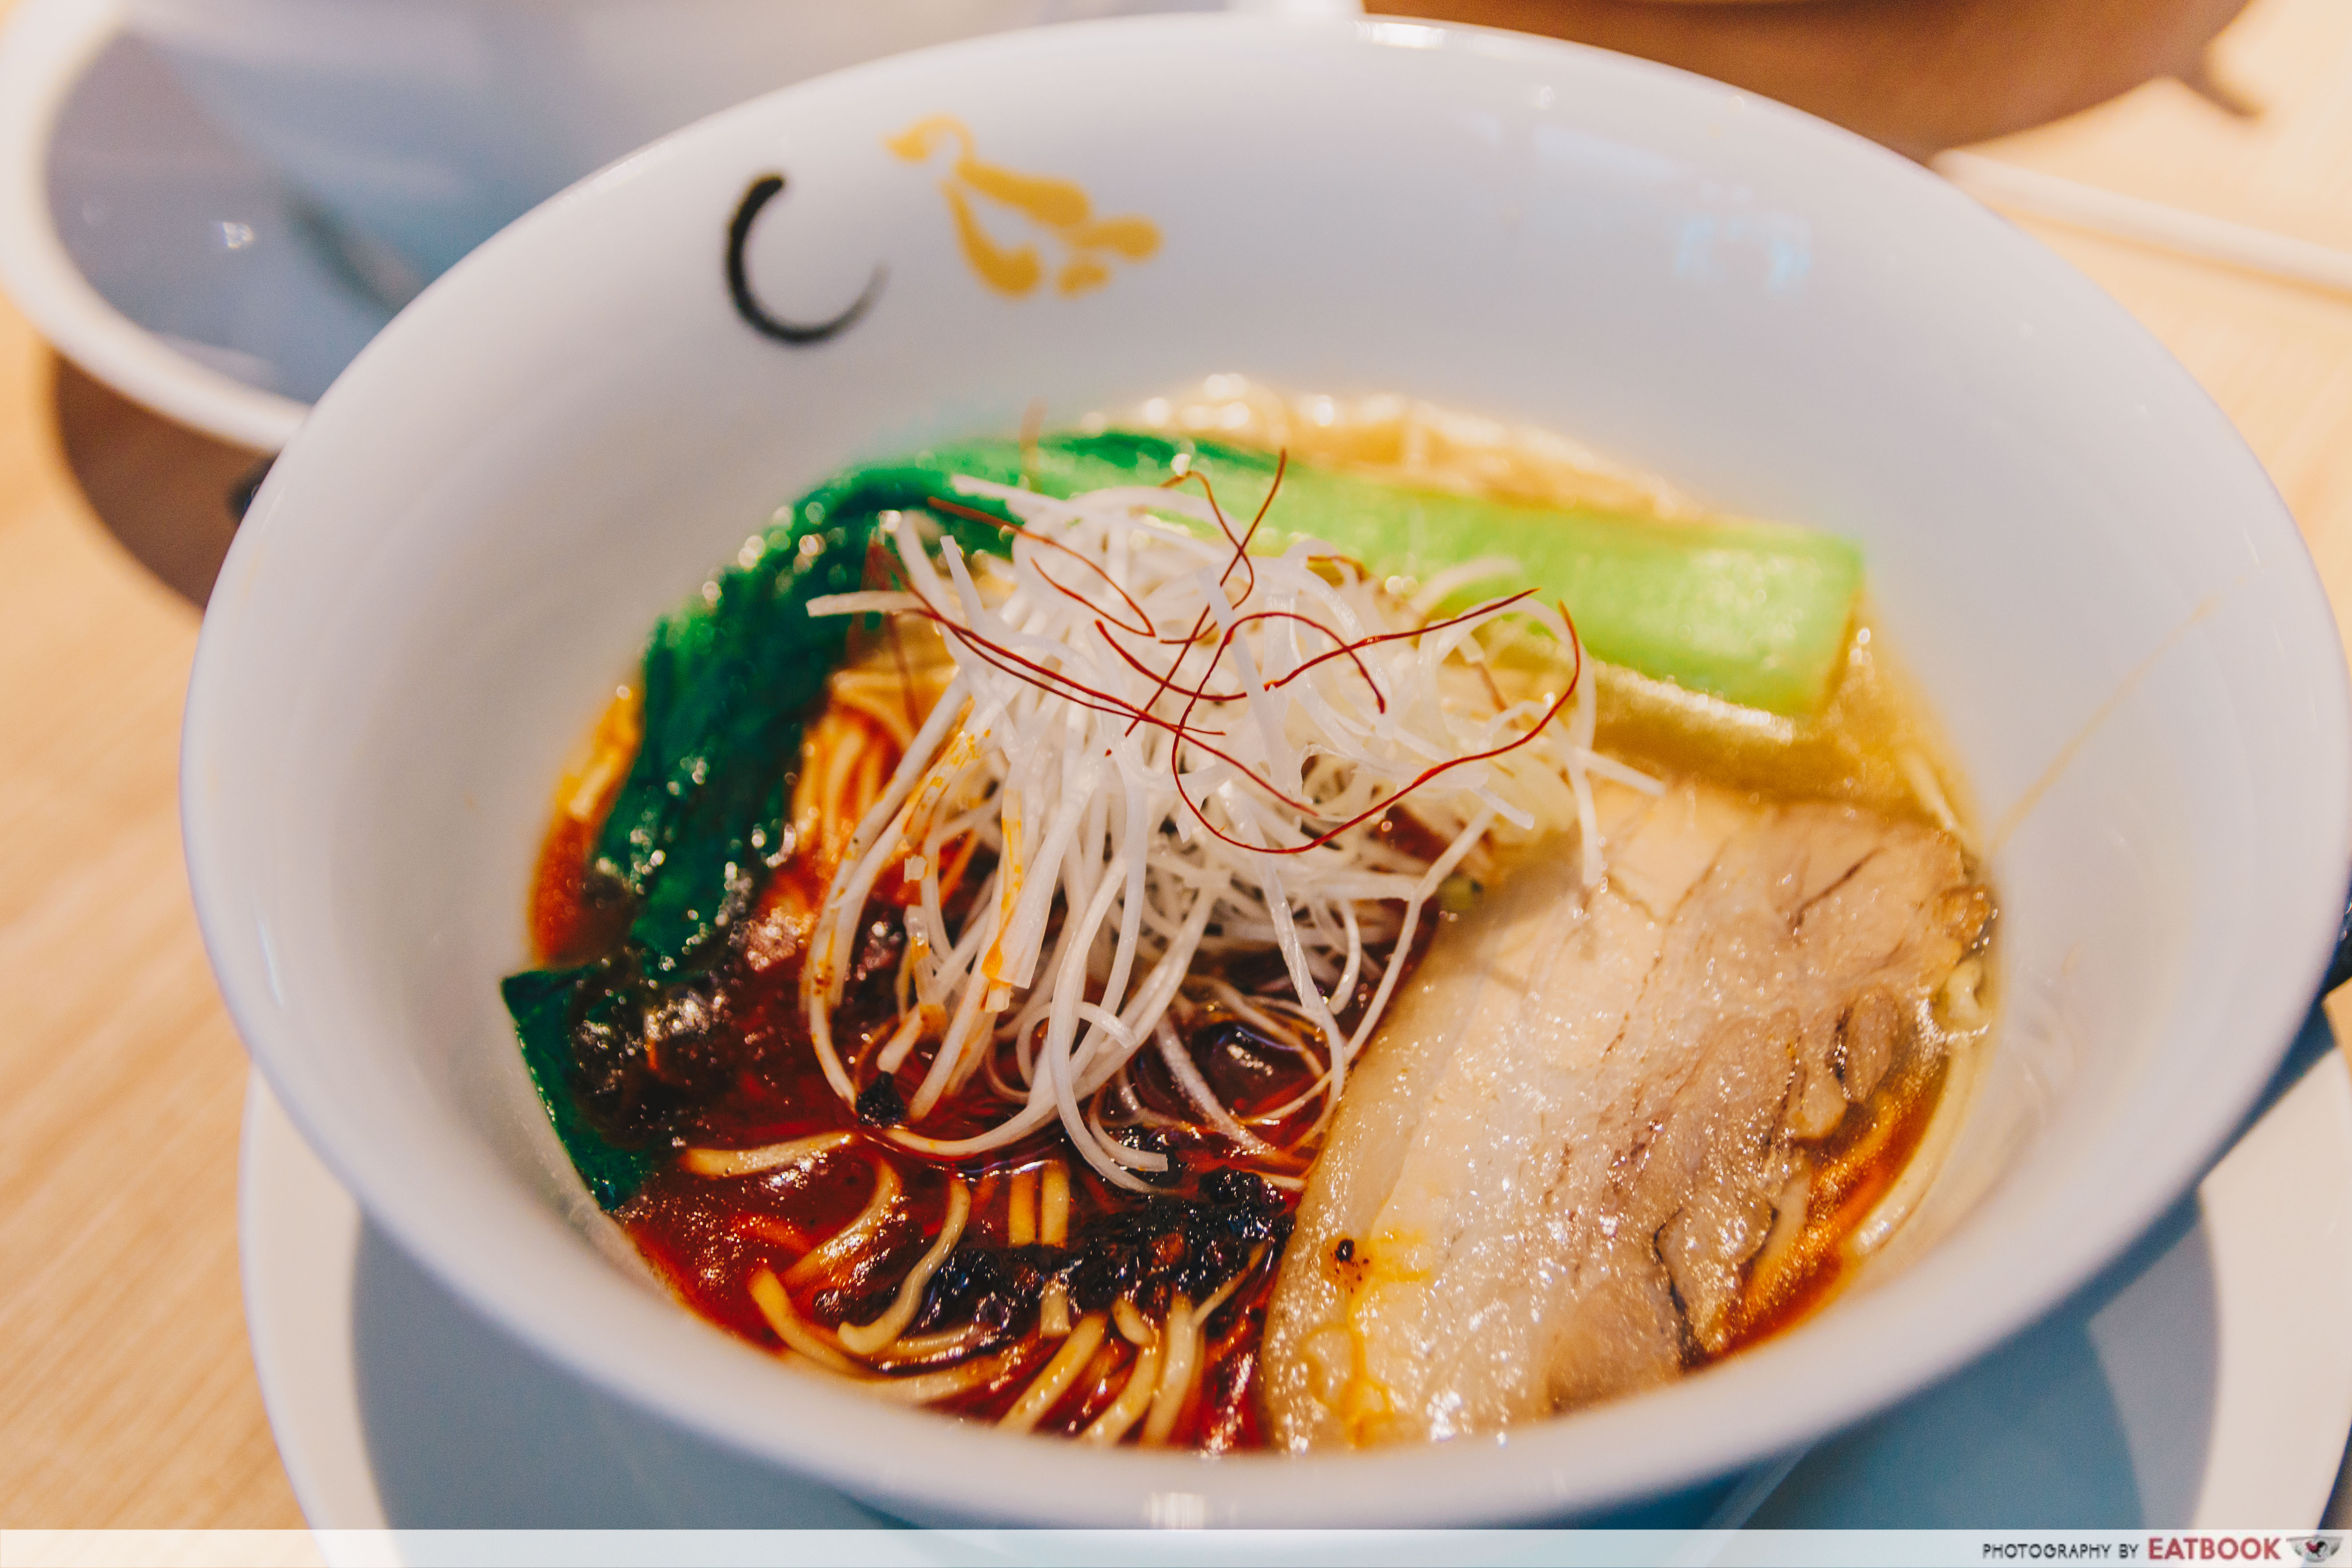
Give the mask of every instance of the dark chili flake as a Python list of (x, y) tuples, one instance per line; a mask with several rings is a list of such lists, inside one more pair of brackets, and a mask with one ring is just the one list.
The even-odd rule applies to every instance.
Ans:
[(1162, 1311), (1177, 1293), (1199, 1301), (1247, 1267), (1262, 1244), (1277, 1249), (1292, 1226), (1280, 1195), (1255, 1173), (1222, 1168), (1204, 1177), (1192, 1199), (1156, 1194), (1135, 1207), (1097, 1216), (1081, 1225), (1066, 1248), (1037, 1245), (1018, 1247), (968, 1246), (951, 1252), (929, 1280), (914, 1329), (922, 1332), (961, 1321), (978, 1321), (999, 1331), (1031, 1321), (1048, 1283), (1059, 1279), (1080, 1311), (1100, 1310), (1124, 1297), (1150, 1312)]
[(1097, 1310), (1122, 1295), (1156, 1312), (1176, 1293), (1199, 1300), (1245, 1268), (1260, 1244), (1279, 1245), (1292, 1223), (1278, 1194), (1256, 1174), (1223, 1167), (1203, 1178), (1194, 1199), (1156, 1195), (1135, 1207), (1091, 1219), (1072, 1240), (1077, 1260), (1067, 1275), (1074, 1301), (1083, 1310)]
[(1021, 1247), (966, 1247), (953, 1250), (931, 1277), (912, 1329), (924, 1332), (953, 1322), (978, 1321), (998, 1331), (1024, 1321), (1035, 1311), (1045, 1285), (1067, 1265), (1068, 1254), (1060, 1248), (1034, 1245)]
[(856, 1102), (856, 1112), (859, 1122), (869, 1127), (885, 1128), (898, 1126), (906, 1121), (907, 1107), (895, 1081), (887, 1077), (877, 1079), (860, 1092)]

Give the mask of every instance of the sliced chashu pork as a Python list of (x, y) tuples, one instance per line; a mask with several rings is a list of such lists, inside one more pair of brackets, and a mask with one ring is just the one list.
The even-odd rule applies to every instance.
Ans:
[(1359, 1068), (1313, 1173), (1271, 1306), (1264, 1343), (1263, 1397), (1272, 1439), (1291, 1448), (1481, 1433), (1657, 1383), (1727, 1345), (1746, 1265), (1804, 1189), (1804, 1141), (1828, 1132), (1916, 1047), (1928, 999), (1981, 931), (1990, 907), (1948, 835), (1843, 805), (1761, 804), (1702, 786), (1680, 785), (1655, 800), (1613, 789), (1602, 800), (1609, 878), (1586, 895), (1570, 854), (1533, 857), (1508, 871), (1481, 906), (1439, 936)]

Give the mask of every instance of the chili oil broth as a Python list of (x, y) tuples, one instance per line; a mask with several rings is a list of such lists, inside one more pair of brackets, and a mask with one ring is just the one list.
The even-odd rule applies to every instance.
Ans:
[[(1689, 775), (1765, 800), (1821, 800), (1848, 804), (1942, 829), (1958, 842), (1972, 879), (1984, 879), (1975, 804), (1949, 742), (1864, 603), (1852, 628), (1830, 696), (1819, 713), (1798, 719), (1746, 708), (1596, 660), (1596, 749), (1665, 779)], [(1352, 397), (1287, 395), (1236, 374), (1220, 374), (1130, 410), (1122, 421), (1175, 435), (1198, 435), (1288, 454), (1397, 484), (1570, 508), (1588, 505), (1671, 519), (1708, 517), (1711, 510), (1655, 477), (1619, 464), (1551, 431), (1518, 426), (1388, 393)], [(1996, 913), (1963, 962), (1978, 978), (1978, 1020), (1962, 1026), (1934, 1019), (1934, 1052), (1898, 1073), (1806, 1151), (1815, 1162), (1814, 1189), (1795, 1237), (1753, 1259), (1728, 1353), (1782, 1331), (1825, 1305), (1864, 1261), (1849, 1245), (1924, 1147), (1936, 1159), (1935, 1123), (1961, 1110), (1969, 1085), (1997, 1008)], [(1556, 664), (1551, 649), (1521, 646), (1490, 649), (1496, 678), (1526, 683), (1512, 698), (1532, 695)]]
[[(876, 1160), (890, 1162), (905, 1188), (889, 1226), (842, 1276), (788, 1284), (796, 1311), (824, 1327), (871, 1321), (890, 1304), (907, 1270), (938, 1236), (947, 1206), (948, 1172), (866, 1129), (827, 1084), (808, 1040), (798, 992), (798, 958), (827, 875), (805, 856), (779, 868), (724, 961), (719, 984), (728, 996), (727, 1089), (703, 1101), (675, 1137), (680, 1146), (743, 1150), (835, 1131), (853, 1135), (855, 1151), (754, 1176), (712, 1179), (667, 1163), (615, 1215), (642, 1253), (688, 1308), (756, 1344), (782, 1348), (751, 1296), (750, 1281), (763, 1269), (783, 1279), (801, 1258), (851, 1222), (872, 1196)], [(1759, 1257), (1736, 1318), (1730, 1351), (1768, 1339), (1818, 1310), (1850, 1277), (1857, 1262), (1844, 1245), (1902, 1173), (1936, 1114), (1948, 1062), (1941, 1054), (1892, 1080), (1812, 1146), (1816, 1173), (1806, 1218), (1793, 1242)], [(1210, 1451), (1262, 1445), (1252, 1388), (1258, 1337), (1279, 1257), (1265, 1257), (1204, 1328), (1202, 1377), (1171, 1440)], [(627, 758), (568, 777), (542, 849), (530, 914), (541, 961), (575, 960), (619, 934), (610, 916), (583, 899), (584, 864), (611, 792), (583, 819), (574, 814), (581, 777), (625, 775)], [(1070, 1172), (1070, 1233), (1136, 1205), (1084, 1167), (1056, 1125), (992, 1155), (953, 1167), (972, 1187), (972, 1207), (960, 1247), (1012, 1247), (1016, 1175), (1034, 1178), (1052, 1159)], [(1268, 1046), (1213, 1004), (1192, 1008), (1186, 1035), (1192, 1059), (1213, 1091), (1246, 1122), (1298, 1096), (1314, 1076), (1305, 1059)], [(837, 1014), (856, 1078), (895, 1022), (895, 1009), (873, 1005), (871, 981), (895, 969), (902, 936), (886, 898), (871, 906), (855, 975), (869, 984)], [(998, 1378), (932, 1407), (984, 1420), (1000, 1417), (1054, 1352), (1056, 1342), (1036, 1338), (1033, 1315), (974, 1353), (1026, 1344)], [(1037, 1431), (1075, 1434), (1118, 1395), (1136, 1349), (1113, 1332)], [(982, 1131), (1000, 1111), (981, 1089), (944, 1101), (925, 1130), (950, 1139)], [(1160, 1059), (1139, 1056), (1130, 1077), (1142, 1105), (1173, 1120), (1189, 1111)], [(1222, 1140), (1176, 1131), (1171, 1148), (1197, 1173), (1225, 1155)], [(602, 743), (635, 737), (625, 691), (597, 727)], [(1313, 1114), (1307, 1107), (1262, 1132), (1279, 1146), (1301, 1131)], [(1433, 849), (1420, 825), (1401, 816), (1391, 828), (1403, 848)], [(920, 1060), (903, 1065), (894, 1082), (907, 1098), (921, 1077)], [(969, 866), (966, 891), (986, 876), (984, 858)], [(1227, 976), (1248, 993), (1262, 977), (1234, 972)], [(868, 743), (891, 744), (875, 725)]]
[[(824, 1328), (870, 1321), (889, 1305), (906, 1271), (939, 1235), (948, 1202), (949, 1171), (880, 1137), (830, 1089), (809, 1042), (798, 992), (799, 957), (830, 873), (798, 797), (793, 824), (802, 850), (778, 868), (719, 967), (729, 1003), (726, 1089), (704, 1101), (673, 1140), (681, 1147), (750, 1148), (832, 1131), (853, 1134), (855, 1150), (755, 1176), (716, 1180), (666, 1164), (615, 1216), (687, 1306), (756, 1344), (782, 1348), (748, 1288), (762, 1269), (784, 1279), (796, 1261), (858, 1215), (873, 1194), (876, 1160), (892, 1163), (905, 1193), (883, 1237), (844, 1277), (787, 1285), (796, 1311)], [(1662, 775), (1693, 774), (1766, 798), (1840, 800), (1946, 828), (1974, 856), (1958, 773), (1920, 703), (1866, 620), (1853, 627), (1838, 680), (1821, 715), (1799, 721), (1744, 710), (1618, 668), (1599, 668), (1600, 747)], [(1814, 1185), (1801, 1226), (1753, 1260), (1727, 1354), (1784, 1331), (1826, 1303), (1859, 1267), (1848, 1242), (1902, 1175), (1937, 1116), (1963, 1036), (1891, 1080), (1813, 1144)], [(1421, 406), (1373, 400), (1369, 423), (1247, 421), (1180, 404), (1168, 422), (1244, 441), (1275, 428), (1309, 436), (1291, 448), (1393, 479), (1490, 489), (1527, 500), (1637, 504), (1667, 516), (1688, 508), (1670, 491), (1550, 450), (1498, 471), (1496, 445), (1412, 432)], [(539, 859), (529, 914), (533, 947), (541, 963), (579, 963), (618, 941), (626, 911), (596, 905), (587, 893), (586, 858), (638, 744), (636, 696), (622, 688), (565, 775)], [(1251, 1384), (1279, 1250), (1270, 1247), (1202, 1329), (1202, 1369), (1170, 1442), (1213, 1451), (1264, 1446)], [(972, 1206), (959, 1247), (1011, 1247), (1015, 1177), (1058, 1160), (1069, 1173), (1071, 1235), (1140, 1204), (1087, 1170), (1056, 1126), (953, 1169), (971, 1185)], [(1255, 1040), (1214, 1005), (1194, 1005), (1186, 1019), (1187, 1046), (1203, 1077), (1244, 1121), (1299, 1095), (1316, 1075), (1307, 1060)], [(937, 697), (936, 648), (911, 668), (900, 646), (857, 638), (851, 656), (868, 680), (893, 667), (913, 685), (903, 726), (872, 700), (832, 703), (815, 722), (863, 725), (868, 752), (856, 794), (871, 802), (924, 698)], [(857, 1081), (896, 1018), (871, 982), (898, 964), (897, 878), (884, 876), (869, 910), (852, 994), (835, 1022)], [(984, 1420), (1002, 1416), (1055, 1352), (1058, 1341), (1038, 1338), (1033, 1314), (975, 1353), (1024, 1345), (995, 1379), (931, 1407)], [(1138, 1352), (1114, 1331), (1036, 1431), (1075, 1434), (1118, 1395)], [(925, 1120), (925, 1133), (950, 1139), (980, 1132), (1001, 1113), (982, 1078)], [(1142, 1054), (1129, 1071), (1138, 1099), (1162, 1116), (1188, 1119), (1191, 1112), (1155, 1056)], [(1176, 1131), (1171, 1146), (1193, 1178), (1225, 1160), (1222, 1140)], [(966, 900), (987, 876), (989, 860), (963, 844), (960, 868)], [(1255, 1129), (1279, 1147), (1313, 1121), (1306, 1107), (1282, 1125)], [(1410, 849), (1431, 837), (1405, 813), (1384, 825)], [(895, 1081), (909, 1099), (925, 1063), (904, 1063)], [(1370, 994), (1366, 984), (1339, 1015), (1349, 1024)], [(838, 837), (863, 806), (833, 814)], [(1286, 1210), (1297, 1205), (1296, 1186), (1276, 1187)], [(1244, 993), (1258, 976), (1227, 973)]]
[[(672, 1129), (676, 1148), (751, 1149), (830, 1131), (850, 1133), (856, 1145), (825, 1158), (733, 1179), (697, 1175), (675, 1159), (657, 1169), (614, 1217), (688, 1308), (755, 1344), (782, 1349), (750, 1290), (763, 1269), (784, 1281), (796, 1312), (826, 1329), (874, 1320), (891, 1303), (907, 1271), (940, 1233), (951, 1170), (897, 1146), (864, 1124), (828, 1085), (808, 1037), (799, 992), (799, 961), (830, 872), (821, 855), (798, 854), (777, 868), (717, 969), (715, 990), (727, 999), (722, 1022), (702, 1051), (721, 1060), (729, 1080)], [(587, 860), (638, 741), (635, 695), (621, 689), (565, 776), (538, 862), (529, 918), (540, 963), (577, 963), (606, 950), (623, 935), (616, 911), (593, 901)], [(1202, 1328), (1202, 1372), (1169, 1440), (1209, 1452), (1264, 1446), (1252, 1393), (1257, 1348), (1280, 1251), (1269, 1247)], [(1051, 1161), (1069, 1173), (1068, 1236), (1139, 1205), (1084, 1167), (1057, 1125), (951, 1171), (971, 1184), (971, 1209), (956, 1249), (1019, 1247), (1034, 1236), (1015, 1236), (1014, 1204)], [(1194, 1064), (1223, 1102), (1277, 1146), (1297, 1139), (1315, 1120), (1309, 1104), (1267, 1124), (1265, 1114), (1299, 1098), (1318, 1075), (1307, 1059), (1265, 1042), (1213, 1003), (1190, 1008)], [(896, 1007), (878, 1005), (877, 980), (896, 971), (905, 936), (895, 911), (912, 889), (887, 875), (869, 910), (848, 996), (835, 1018), (857, 1079), (896, 1022)], [(1038, 1338), (1034, 1311), (973, 1352), (1019, 1350), (999, 1377), (929, 1407), (990, 1421), (1001, 1417), (1055, 1352), (1057, 1341)], [(1119, 1395), (1137, 1349), (1113, 1331), (1035, 1431), (1075, 1435)], [(874, 1194), (877, 1162), (888, 1162), (904, 1190), (878, 1239), (839, 1275), (793, 1280), (793, 1266), (857, 1217)], [(896, 763), (898, 738), (870, 716), (834, 702), (817, 722), (856, 726), (877, 767), (863, 769), (865, 802)], [(1002, 1112), (979, 1085), (943, 1102), (923, 1129), (944, 1139), (982, 1132)], [(1161, 1061), (1146, 1055), (1129, 1071), (1139, 1102), (1171, 1121), (1191, 1114)], [(1194, 1184), (1229, 1152), (1221, 1140), (1172, 1128), (1162, 1134)], [(989, 858), (965, 843), (951, 921), (987, 877)], [(925, 1068), (919, 1059), (904, 1063), (893, 1081), (910, 1099)], [(1343, 1016), (1356, 1016), (1371, 994), (1365, 985)], [(1297, 1205), (1296, 1192), (1277, 1190), (1285, 1215)], [(1237, 971), (1229, 977), (1251, 990), (1256, 977)], [(796, 810), (802, 841), (812, 825)]]

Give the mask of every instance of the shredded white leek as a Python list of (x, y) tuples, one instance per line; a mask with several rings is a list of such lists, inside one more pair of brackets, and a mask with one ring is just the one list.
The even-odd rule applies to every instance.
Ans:
[[(811, 615), (912, 614), (938, 624), (957, 671), (836, 859), (803, 963), (802, 1002), (827, 1080), (845, 1100), (857, 1092), (831, 1031), (875, 892), (904, 889), (914, 1004), (879, 1057), (888, 1071), (935, 1041), (898, 1142), (950, 1159), (1007, 1145), (1055, 1121), (1106, 1182), (1139, 1190), (1166, 1158), (1118, 1137), (1140, 1122), (1124, 1070), (1153, 1041), (1202, 1123), (1249, 1152), (1273, 1152), (1173, 1050), (1169, 1014), (1187, 992), (1294, 1043), (1316, 1066), (1317, 1135), (1391, 997), (1428, 899), (1487, 839), (1574, 832), (1587, 885), (1602, 875), (1589, 771), (1625, 772), (1592, 752), (1595, 700), (1572, 628), (1558, 611), (1524, 595), (1432, 622), (1436, 596), (1510, 564), (1486, 561), (1443, 574), (1409, 602), (1327, 544), (1299, 541), (1277, 555), (1238, 556), (1242, 522), (1194, 489), (1121, 488), (1061, 500), (964, 479), (961, 492), (999, 501), (1022, 521), (1006, 557), (970, 556), (913, 513), (884, 521), (903, 586), (814, 601)], [(977, 1081), (1006, 1100), (1006, 1115), (982, 1135), (942, 1140), (919, 1130), (943, 1100)], [(1192, 970), (1197, 957), (1278, 953), (1291, 994), (1246, 996)], [(948, 929), (940, 875), (967, 833), (996, 856), (958, 930)], [(1480, 633), (1551, 648), (1556, 658), (1503, 689)], [(1392, 801), (1443, 850), (1428, 862), (1399, 847), (1381, 820)]]

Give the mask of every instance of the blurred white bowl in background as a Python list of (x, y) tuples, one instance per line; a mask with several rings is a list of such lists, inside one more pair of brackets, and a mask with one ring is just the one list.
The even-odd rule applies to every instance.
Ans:
[[(816, 5), (808, 0), (187, 0), (152, 7), (154, 37), (126, 30), (127, 0), (18, 0), (0, 26), (0, 286), (58, 351), (124, 396), (214, 437), (268, 453), (280, 447), (332, 378), (433, 269), (374, 230), (417, 227), (422, 250), (446, 253), (653, 134), (848, 56), (862, 27), (866, 52), (991, 21), (1155, 8), (1147, 0), (946, 0), (919, 18), (906, 0)], [(1355, 0), (1230, 0), (1230, 9), (1353, 14)], [(1160, 8), (1213, 7), (1216, 0), (1160, 0)], [(778, 45), (784, 19), (812, 23)], [(378, 58), (356, 47), (371, 40), (394, 45)], [(532, 28), (551, 41), (516, 54)], [(503, 58), (516, 80), (487, 68)]]
[(1011, 28), (1129, 13), (1223, 9), (1226, 0), (126, 0), (131, 27), (156, 46), (208, 111), (240, 142), (346, 226), (351, 256), (396, 305), (515, 216), (637, 146), (730, 104), (811, 76), (916, 47)]

